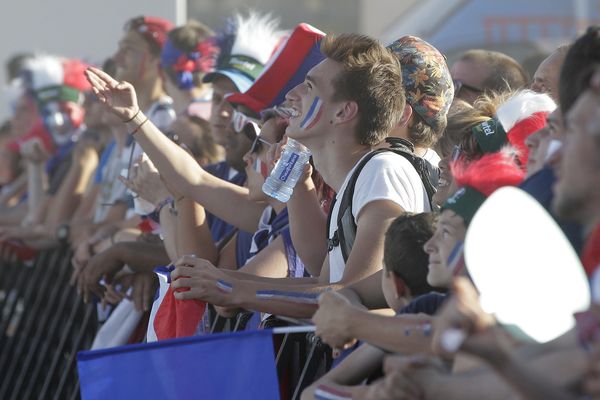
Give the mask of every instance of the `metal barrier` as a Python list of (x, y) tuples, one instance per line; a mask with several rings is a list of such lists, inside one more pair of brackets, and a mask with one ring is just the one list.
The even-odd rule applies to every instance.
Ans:
[[(96, 308), (93, 304), (84, 305), (74, 288), (69, 285), (71, 270), (71, 253), (66, 247), (40, 252), (32, 263), (22, 263), (6, 248), (0, 247), (0, 372), (0, 399), (14, 400), (29, 399), (76, 399), (80, 398), (76, 366), (76, 355), (78, 351), (90, 347), (98, 327)], [(299, 399), (303, 389), (331, 367), (331, 350), (313, 334), (291, 333), (275, 337), (276, 361), (281, 390), (282, 399)], [(211, 333), (244, 330), (253, 313), (243, 312), (230, 319), (218, 317), (213, 307), (209, 307), (212, 323)], [(268, 328), (287, 324), (271, 317), (263, 326)]]
[(84, 305), (74, 289), (69, 284), (71, 269), (71, 253), (65, 246), (57, 249), (39, 252), (32, 265), (27, 265), (11, 256), (8, 251), (0, 251), (2, 258), (0, 262), (0, 368), (2, 372), (0, 384), (0, 399), (79, 399), (79, 392), (76, 369), (76, 352), (90, 346), (97, 328), (96, 314), (94, 305)]
[[(276, 355), (276, 363), (282, 400), (290, 399), (295, 400), (299, 399), (303, 390), (330, 369), (332, 364), (331, 348), (323, 343), (314, 333), (287, 333), (280, 336), (275, 336), (274, 340)], [(218, 315), (212, 306), (208, 306), (208, 310), (212, 324), (211, 333), (244, 330), (253, 313), (244, 311), (231, 318), (225, 318)], [(286, 321), (279, 320), (275, 315), (260, 324), (265, 329), (289, 325)]]

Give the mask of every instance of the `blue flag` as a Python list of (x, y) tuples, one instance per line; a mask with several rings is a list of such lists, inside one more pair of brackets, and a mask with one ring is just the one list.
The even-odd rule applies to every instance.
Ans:
[(227, 400), (248, 399), (279, 400), (279, 392), (272, 338), (272, 332), (268, 330), (241, 332), (168, 340), (152, 343), (125, 346), (94, 351), (83, 351), (78, 354), (78, 367), (82, 400), (106, 399), (186, 399), (190, 398)]

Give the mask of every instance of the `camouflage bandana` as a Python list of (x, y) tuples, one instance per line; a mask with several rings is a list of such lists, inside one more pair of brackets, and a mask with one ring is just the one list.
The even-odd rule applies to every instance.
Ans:
[(444, 56), (432, 45), (417, 37), (411, 36), (405, 36), (392, 43), (388, 47), (398, 58), (402, 68), (403, 84), (407, 101), (411, 106), (436, 133), (441, 134), (446, 127), (447, 121), (447, 114), (454, 97), (454, 89), (452, 79)]

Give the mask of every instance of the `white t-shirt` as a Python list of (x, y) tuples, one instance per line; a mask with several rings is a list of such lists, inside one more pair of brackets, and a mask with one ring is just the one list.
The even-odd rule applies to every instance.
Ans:
[[(414, 167), (403, 156), (390, 152), (385, 152), (376, 155), (364, 166), (356, 182), (352, 203), (352, 213), (355, 220), (364, 206), (375, 200), (388, 200), (400, 205), (406, 212), (425, 212), (430, 211), (429, 201), (424, 187)], [(345, 268), (345, 264), (340, 246), (336, 246), (329, 254), (330, 283), (341, 281)], [(347, 175), (341, 188), (336, 197), (336, 201), (332, 211), (331, 222), (328, 237), (332, 238), (337, 228), (337, 220), (341, 199), (350, 178), (354, 171), (356, 165)]]
[(441, 160), (440, 156), (438, 155), (436, 151), (431, 148), (428, 148), (422, 158), (427, 161), (431, 164), (436, 167), (438, 167)]

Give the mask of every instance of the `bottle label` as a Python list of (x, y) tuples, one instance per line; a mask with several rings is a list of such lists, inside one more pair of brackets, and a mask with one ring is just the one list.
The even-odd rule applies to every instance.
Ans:
[(289, 176), (294, 167), (294, 166), (299, 158), (299, 155), (295, 153), (292, 153), (289, 158), (287, 163), (286, 163), (284, 168), (279, 177), (279, 181), (280, 180), (285, 182)]

